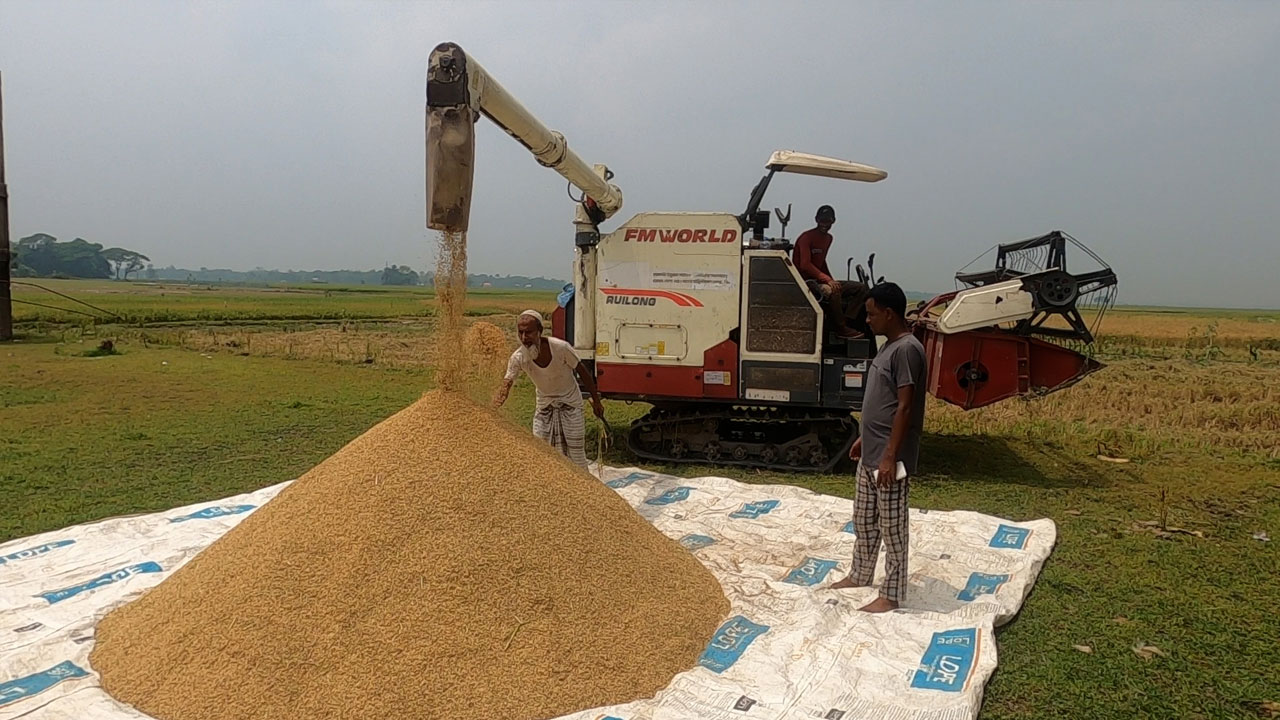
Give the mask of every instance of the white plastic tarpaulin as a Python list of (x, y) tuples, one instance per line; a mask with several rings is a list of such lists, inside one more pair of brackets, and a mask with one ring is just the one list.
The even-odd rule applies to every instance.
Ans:
[[(679, 675), (656, 697), (616, 707), (594, 709), (566, 716), (563, 720), (854, 720), (964, 720), (978, 715), (984, 685), (997, 666), (993, 629), (1015, 616), (1055, 542), (1053, 521), (1012, 522), (974, 512), (911, 511), (910, 584), (904, 609), (876, 616), (857, 612), (875, 590), (833, 591), (824, 587), (848, 571), (854, 542), (851, 524), (852, 502), (790, 486), (745, 484), (719, 477), (682, 478), (639, 470), (604, 468), (603, 479), (660, 530), (692, 551), (718, 578), (733, 608), (693, 668)], [(98, 619), (158, 583), (280, 491), (287, 483), (243, 495), (155, 514), (116, 518), (0, 544), (0, 718), (117, 720), (148, 717), (107, 696), (88, 660)]]

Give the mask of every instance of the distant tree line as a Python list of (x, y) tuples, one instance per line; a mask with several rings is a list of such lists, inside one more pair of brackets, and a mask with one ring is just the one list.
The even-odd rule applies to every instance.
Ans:
[(107, 248), (100, 244), (89, 242), (81, 238), (63, 242), (48, 234), (38, 233), (19, 240), (13, 249), (15, 262), (11, 273), (17, 277), (115, 278), (124, 281), (144, 268), (149, 261), (148, 257), (134, 251), (119, 247)]
[(142, 277), (148, 280), (210, 284), (257, 285), (286, 284), (380, 285), (383, 279), (383, 271), (377, 270), (280, 270), (259, 268), (243, 271), (224, 268), (214, 268), (202, 267), (198, 269), (181, 268), (170, 265), (166, 267), (152, 267), (143, 273)]
[(400, 285), (404, 286), (413, 285), (418, 285), (420, 282), (420, 275), (409, 266), (390, 265), (383, 269), (381, 280), (381, 284), (386, 285)]
[[(209, 284), (267, 285), (272, 284), (397, 285), (433, 285), (434, 273), (418, 272), (406, 265), (391, 265), (381, 270), (309, 270), (273, 270), (258, 268), (247, 271), (212, 268), (188, 269), (173, 267), (151, 267), (141, 275), (145, 280), (172, 281)], [(546, 290), (560, 290), (565, 281), (550, 278), (511, 275), (468, 274), (469, 287), (522, 288)]]
[[(108, 248), (81, 238), (63, 242), (43, 232), (20, 239), (14, 248), (13, 276), (18, 277), (53, 277), (99, 279), (170, 281), (210, 284), (266, 285), (272, 284), (396, 285), (400, 286), (429, 285), (433, 284), (433, 273), (416, 271), (408, 265), (389, 265), (381, 270), (280, 270), (257, 268), (246, 271), (204, 267), (194, 270), (171, 266), (156, 268), (146, 255), (123, 248)], [(537, 276), (473, 274), (468, 276), (468, 285), (474, 287), (519, 288), (559, 290), (565, 281)]]
[[(468, 274), (468, 285), (474, 287), (517, 288), (525, 288), (543, 290), (561, 290), (565, 284), (564, 280), (539, 276), (533, 277), (517, 275)], [(430, 281), (430, 276), (426, 279)]]

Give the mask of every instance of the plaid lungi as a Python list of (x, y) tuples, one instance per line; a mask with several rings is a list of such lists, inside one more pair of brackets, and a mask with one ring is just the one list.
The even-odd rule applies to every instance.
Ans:
[(533, 420), (533, 435), (549, 443), (576, 464), (584, 468), (588, 465), (584, 447), (585, 443), (585, 425), (582, 407), (577, 407), (561, 402), (556, 402), (536, 411)]

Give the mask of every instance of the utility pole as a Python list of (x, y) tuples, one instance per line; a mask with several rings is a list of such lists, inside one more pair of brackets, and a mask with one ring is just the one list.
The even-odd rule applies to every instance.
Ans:
[(3, 126), (3, 94), (2, 75), (0, 75), (0, 342), (13, 340), (12, 308), (10, 279), (11, 265), (8, 208), (8, 195), (5, 177)]

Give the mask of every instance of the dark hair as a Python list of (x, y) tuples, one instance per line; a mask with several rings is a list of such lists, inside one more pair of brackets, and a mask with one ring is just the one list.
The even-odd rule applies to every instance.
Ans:
[(823, 205), (818, 208), (815, 217), (815, 221), (820, 222), (827, 221), (835, 223), (835, 210), (829, 205)]
[(875, 285), (870, 289), (868, 297), (873, 300), (879, 307), (891, 310), (901, 318), (905, 318), (906, 306), (906, 296), (902, 289), (895, 283), (889, 282)]

